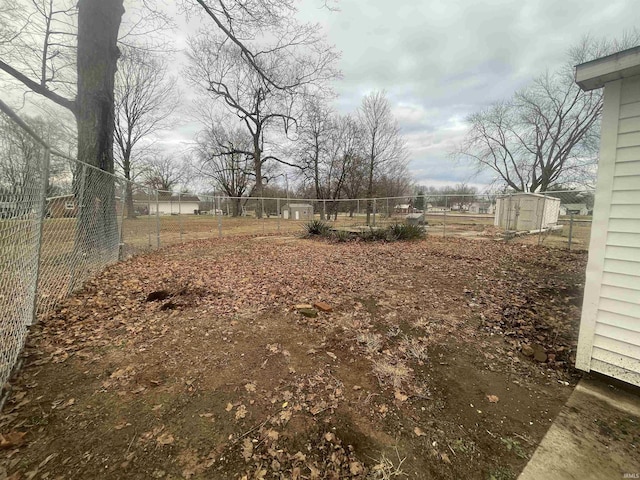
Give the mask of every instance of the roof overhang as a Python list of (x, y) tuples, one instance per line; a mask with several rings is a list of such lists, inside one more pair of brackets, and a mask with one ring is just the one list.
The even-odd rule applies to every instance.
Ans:
[(576, 66), (575, 77), (576, 83), (585, 91), (591, 90), (603, 87), (606, 83), (621, 79), (640, 75), (640, 45), (614, 54), (593, 60)]

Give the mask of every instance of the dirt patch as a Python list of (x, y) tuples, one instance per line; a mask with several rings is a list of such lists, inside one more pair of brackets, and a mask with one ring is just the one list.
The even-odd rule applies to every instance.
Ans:
[[(0, 424), (5, 443), (0, 459), (7, 474), (22, 478), (390, 478), (394, 471), (401, 478), (515, 478), (567, 398), (576, 377), (570, 366), (574, 353), (579, 315), (576, 298), (580, 295), (586, 255), (532, 246), (431, 238), (422, 242), (383, 244), (331, 244), (304, 240), (238, 239), (202, 241), (154, 252), (111, 267), (32, 330), (24, 355), (25, 366), (14, 381)], [(308, 319), (295, 311), (294, 304), (327, 302), (333, 310)], [(546, 353), (544, 363), (522, 355), (534, 343)]]

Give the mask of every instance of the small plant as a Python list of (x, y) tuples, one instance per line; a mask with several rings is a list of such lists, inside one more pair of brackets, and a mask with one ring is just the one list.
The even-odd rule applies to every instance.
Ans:
[(400, 457), (397, 447), (395, 448), (397, 459), (397, 464), (392, 460), (383, 452), (380, 459), (375, 460), (376, 464), (371, 469), (370, 474), (365, 478), (372, 480), (387, 480), (399, 477), (406, 477), (410, 476), (401, 469), (402, 465), (407, 457), (401, 458)]
[(387, 241), (387, 230), (379, 228), (374, 228), (370, 226), (368, 230), (362, 232), (361, 238), (366, 241)]
[(423, 343), (416, 339), (409, 339), (406, 335), (402, 342), (402, 346), (405, 350), (405, 354), (408, 359), (412, 359), (424, 362), (428, 360), (427, 346)]
[(393, 325), (388, 328), (387, 333), (387, 337), (391, 338), (395, 338), (396, 337), (401, 333), (401, 328), (397, 325)]
[(405, 224), (399, 224), (390, 225), (387, 229), (387, 235), (390, 240), (415, 240), (422, 239), (426, 236), (424, 230), (420, 225)]
[(347, 231), (343, 230), (336, 230), (335, 232), (334, 230), (332, 237), (334, 241), (339, 242), (347, 242), (351, 240), (352, 238), (351, 233)]
[(303, 228), (305, 232), (305, 236), (309, 237), (314, 236), (324, 236), (328, 235), (331, 229), (328, 224), (321, 220), (311, 220), (304, 224)]
[(471, 454), (475, 452), (476, 446), (474, 442), (469, 440), (465, 440), (461, 438), (453, 442), (452, 448), (457, 452), (465, 454)]
[(360, 333), (357, 337), (357, 341), (365, 347), (367, 353), (372, 354), (379, 352), (382, 346), (383, 342), (381, 336), (377, 334), (369, 333)]
[(514, 453), (518, 457), (522, 459), (526, 458), (528, 456), (524, 450), (521, 445), (518, 441), (508, 437), (506, 438), (501, 438), (502, 443), (503, 443), (508, 451)]
[(516, 475), (511, 471), (509, 467), (499, 467), (489, 472), (487, 480), (514, 480)]
[(399, 360), (393, 363), (387, 359), (382, 359), (373, 363), (373, 371), (381, 386), (390, 386), (395, 388), (399, 388), (411, 378), (412, 370), (405, 364)]

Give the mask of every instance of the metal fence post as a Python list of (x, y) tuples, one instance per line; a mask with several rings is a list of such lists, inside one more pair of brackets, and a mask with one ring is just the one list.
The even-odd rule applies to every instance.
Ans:
[(124, 179), (121, 200), (121, 216), (119, 236), (119, 253), (118, 260), (122, 260), (124, 256), (124, 229), (125, 213), (127, 196), (127, 187), (128, 183)]
[(446, 237), (446, 224), (447, 214), (448, 202), (448, 198), (449, 197), (445, 196), (445, 202), (443, 222), (443, 238)]
[(571, 250), (572, 248), (572, 235), (573, 231), (574, 215), (573, 213), (570, 213), (570, 223), (569, 228), (568, 245), (568, 249)]
[[(222, 213), (221, 208), (216, 208), (216, 213), (218, 224), (218, 234), (219, 238), (222, 238), (222, 226), (221, 215)], [(218, 201), (217, 202), (219, 207), (221, 207), (220, 202), (222, 197), (218, 197)], [(214, 197), (214, 199), (214, 205), (216, 202)]]
[(373, 215), (373, 227), (377, 226), (376, 225), (376, 200), (378, 199), (373, 199), (373, 209), (372, 207)]
[(326, 205), (326, 199), (323, 199), (323, 216), (325, 220), (327, 220)]
[(181, 209), (181, 194), (179, 191), (178, 196), (178, 204), (179, 208), (178, 215), (178, 219), (180, 234), (180, 240), (182, 244), (183, 242), (183, 230), (182, 226)]
[[(77, 213), (76, 220), (83, 218), (82, 212), (84, 208), (84, 196), (86, 173), (87, 164), (83, 164), (80, 173), (80, 178), (78, 195), (77, 206)], [(71, 267), (71, 273), (68, 286), (68, 294), (71, 294), (75, 288), (75, 283), (77, 271), (77, 263), (73, 261), (73, 265)]]
[(265, 231), (265, 223), (266, 219), (264, 207), (264, 199), (262, 196), (260, 199), (260, 205), (262, 216), (261, 214), (262, 220), (262, 232), (264, 235)]
[(34, 325), (37, 321), (38, 286), (40, 275), (40, 268), (42, 252), (43, 234), (44, 223), (46, 215), (46, 195), (48, 187), (50, 160), (50, 149), (46, 147), (44, 155), (44, 163), (42, 173), (41, 186), (39, 202), (39, 207), (37, 213), (37, 229), (34, 278), (31, 286), (32, 306), (31, 319), (27, 321), (27, 325)]
[(156, 191), (156, 224), (157, 248), (160, 248), (160, 223), (159, 204), (159, 193), (157, 189)]
[(543, 225), (544, 221), (545, 214), (546, 200), (546, 195), (543, 199), (543, 206), (542, 211), (540, 217), (539, 227), (538, 238), (538, 244), (539, 246), (542, 242)]
[[(149, 227), (151, 226), (151, 194), (149, 190), (147, 192), (148, 201), (147, 212)], [(148, 245), (150, 249), (152, 247), (151, 232), (151, 228), (149, 228), (148, 231)]]
[(280, 205), (280, 198), (277, 198), (277, 230), (279, 234), (280, 232), (280, 218), (281, 214)]

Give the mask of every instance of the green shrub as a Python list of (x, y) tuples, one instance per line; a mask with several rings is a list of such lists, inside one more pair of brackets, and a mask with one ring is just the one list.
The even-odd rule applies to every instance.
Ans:
[(325, 236), (329, 234), (331, 230), (331, 228), (328, 224), (321, 220), (312, 220), (302, 225), (305, 232), (305, 236), (309, 237), (314, 236)]
[(381, 229), (369, 227), (369, 230), (366, 230), (361, 233), (361, 238), (366, 241), (387, 241), (387, 232), (385, 229)]
[(386, 234), (390, 240), (414, 240), (423, 239), (425, 236), (425, 232), (423, 228), (418, 225), (406, 224), (402, 224), (398, 224), (390, 225), (387, 229)]
[(343, 230), (337, 230), (333, 232), (332, 237), (336, 242), (346, 242), (351, 240), (352, 236), (350, 232)]

